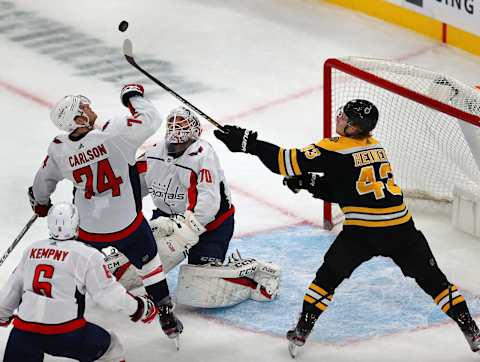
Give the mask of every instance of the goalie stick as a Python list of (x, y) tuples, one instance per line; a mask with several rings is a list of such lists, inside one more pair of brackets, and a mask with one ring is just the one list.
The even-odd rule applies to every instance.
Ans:
[(39, 216), (36, 214), (34, 214), (20, 232), (9, 247), (8, 248), (0, 260), (0, 266), (2, 265), (9, 255), (20, 241), (36, 220)]
[(129, 39), (125, 39), (123, 43), (123, 52), (126, 59), (129, 64), (130, 64), (159, 86), (171, 94), (183, 103), (191, 108), (205, 119), (223, 132), (225, 131), (222, 126), (212, 118), (199, 109), (181, 96), (169, 87), (154, 77), (149, 73), (138, 65), (135, 60), (133, 54), (133, 44)]

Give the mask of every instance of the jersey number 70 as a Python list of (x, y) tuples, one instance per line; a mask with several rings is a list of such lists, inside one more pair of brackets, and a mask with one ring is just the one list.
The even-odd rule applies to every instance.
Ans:
[(97, 178), (96, 176), (97, 184), (94, 190), (94, 179), (93, 170), (90, 165), (82, 167), (73, 171), (73, 178), (78, 183), (83, 183), (83, 175), (86, 180), (85, 187), (85, 191), (84, 195), (86, 199), (90, 199), (97, 193), (102, 193), (109, 190), (112, 190), (112, 196), (115, 197), (120, 196), (120, 186), (123, 182), (122, 178), (116, 176), (110, 164), (108, 159), (104, 159), (97, 162)]

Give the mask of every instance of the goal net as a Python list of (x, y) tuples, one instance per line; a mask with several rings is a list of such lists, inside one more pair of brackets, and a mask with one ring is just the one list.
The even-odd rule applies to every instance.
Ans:
[[(338, 59), (328, 59), (324, 65), (324, 137), (330, 137), (335, 126), (335, 114), (337, 109), (352, 99), (358, 98), (370, 100), (378, 107), (380, 115), (374, 134), (385, 148), (392, 165), (396, 183), (400, 186), (407, 198), (429, 200), (448, 205), (453, 199), (453, 188), (458, 185), (476, 195), (480, 195), (480, 90), (464, 84), (449, 76), (409, 65), (382, 60), (353, 57)], [(325, 222), (335, 224), (340, 221), (341, 214), (334, 211), (329, 203), (325, 203), (324, 210)]]

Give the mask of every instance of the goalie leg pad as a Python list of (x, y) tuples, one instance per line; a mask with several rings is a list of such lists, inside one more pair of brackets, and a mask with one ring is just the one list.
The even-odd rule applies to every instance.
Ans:
[(194, 265), (186, 264), (181, 266), (178, 281), (176, 298), (178, 303), (197, 307), (212, 308), (232, 306), (250, 298), (253, 280), (248, 277), (253, 277), (257, 267), (257, 261), (254, 259), (243, 259), (224, 265)]

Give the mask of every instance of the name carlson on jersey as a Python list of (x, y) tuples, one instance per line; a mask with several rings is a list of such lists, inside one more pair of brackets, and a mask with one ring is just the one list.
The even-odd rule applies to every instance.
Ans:
[(71, 166), (72, 167), (74, 167), (84, 164), (101, 157), (105, 155), (108, 153), (105, 146), (102, 144), (76, 154), (69, 157), (69, 162)]
[(32, 259), (48, 259), (52, 258), (54, 260), (63, 262), (69, 253), (68, 251), (46, 248), (32, 248), (30, 252), (29, 258)]
[(385, 151), (382, 149), (373, 149), (364, 151), (357, 152), (352, 154), (353, 160), (354, 158), (355, 167), (360, 167), (371, 164), (377, 162), (388, 162), (388, 160)]

